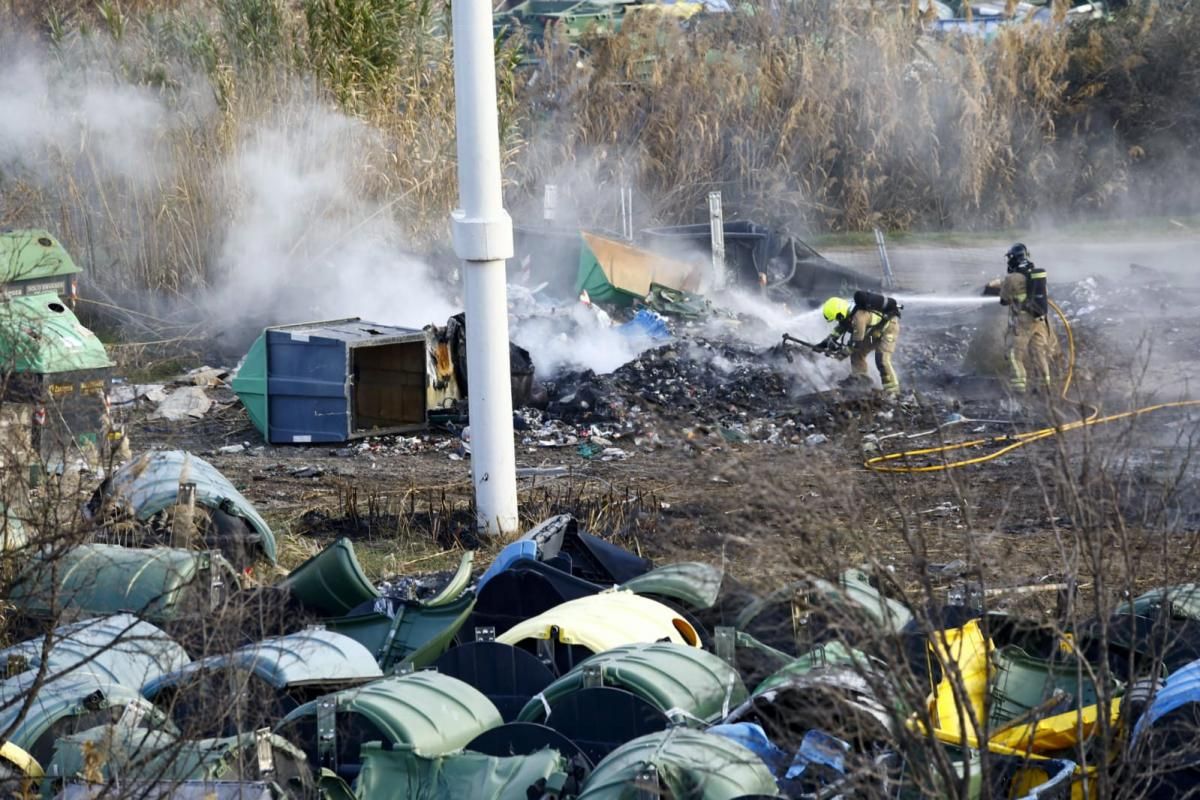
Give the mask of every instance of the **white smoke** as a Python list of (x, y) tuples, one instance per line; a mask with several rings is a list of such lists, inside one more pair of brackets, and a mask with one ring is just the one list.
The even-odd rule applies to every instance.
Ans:
[(537, 373), (546, 379), (564, 370), (589, 369), (598, 374), (610, 373), (637, 357), (642, 351), (659, 344), (645, 337), (631, 335), (617, 326), (610, 325), (599, 319), (593, 310), (581, 303), (575, 303), (552, 314), (532, 316), (512, 321), (511, 337), (515, 343), (529, 351)]
[(171, 164), (163, 141), (172, 129), (212, 113), (215, 106), (210, 89), (192, 84), (180, 91), (170, 109), (154, 90), (117, 81), (111, 72), (93, 67), (86, 62), (55, 61), (7, 41), (0, 41), (0, 167), (11, 176), (43, 186), (62, 179), (63, 171), (86, 174), (92, 180), (123, 179), (138, 189), (170, 176)]
[(366, 155), (387, 150), (380, 137), (366, 125), (316, 103), (306, 103), (272, 123), (249, 132), (226, 171), (230, 215), (217, 258), (221, 276), (212, 309), (232, 322), (272, 317), (280, 321), (305, 321), (356, 316), (380, 323), (416, 327), (435, 322), (440, 324), (457, 310), (443, 288), (435, 285), (428, 266), (404, 251), (404, 238), (389, 206), (373, 198), (368, 182), (380, 179)]

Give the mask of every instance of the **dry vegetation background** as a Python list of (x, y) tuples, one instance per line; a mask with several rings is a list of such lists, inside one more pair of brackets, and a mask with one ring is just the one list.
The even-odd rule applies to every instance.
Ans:
[[(901, 3), (855, 8), (828, 0), (797, 0), (679, 24), (646, 15), (614, 37), (586, 37), (580, 50), (552, 37), (537, 50), (538, 66), (521, 67), (519, 38), (496, 46), (510, 207), (529, 209), (547, 181), (578, 200), (583, 223), (616, 219), (619, 184), (636, 186), (639, 225), (685, 222), (701, 219), (708, 190), (723, 190), (727, 217), (746, 217), (800, 231), (1005, 227), (1081, 214), (1164, 214), (1196, 208), (1200, 122), (1200, 15), (1190, 0), (1135, 2), (1110, 21), (1009, 27), (994, 40), (939, 41), (921, 33), (921, 14)], [(77, 79), (151, 88), (168, 108), (186, 110), (156, 138), (156, 155), (135, 175), (103, 169), (86, 135), (72, 146), (22, 155), (20, 166), (0, 160), (0, 225), (43, 224), (57, 231), (109, 287), (180, 294), (212, 282), (217, 239), (241, 186), (227, 168), (258, 125), (304, 123), (298, 103), (322, 103), (366, 124), (372, 136), (353, 146), (353, 187), (394, 218), (411, 248), (445, 249), (448, 212), (455, 200), (452, 52), (447, 38), (448, 10), (440, 0), (0, 0), (8, 50), (20, 39), (48, 55), (54, 68)], [(30, 163), (36, 163), (42, 180), (28, 180)]]

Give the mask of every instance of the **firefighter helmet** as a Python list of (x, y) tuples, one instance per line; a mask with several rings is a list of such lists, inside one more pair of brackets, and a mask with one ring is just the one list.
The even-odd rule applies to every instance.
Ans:
[(825, 301), (822, 307), (822, 313), (827, 322), (834, 322), (845, 318), (848, 314), (850, 310), (850, 304), (846, 299), (839, 297), (831, 297)]
[(1011, 272), (1015, 271), (1029, 260), (1030, 253), (1027, 247), (1022, 243), (1015, 243), (1005, 254), (1007, 262), (1008, 271)]

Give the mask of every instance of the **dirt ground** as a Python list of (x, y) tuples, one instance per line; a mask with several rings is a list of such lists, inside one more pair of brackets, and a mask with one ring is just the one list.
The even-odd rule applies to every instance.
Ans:
[[(1169, 410), (1047, 439), (985, 464), (942, 472), (890, 475), (863, 469), (864, 457), (970, 438), (1000, 436), (1076, 419), (1090, 403), (1106, 414), (1188, 395), (1188, 379), (1200, 357), (1200, 329), (1191, 313), (1200, 284), (1188, 271), (1197, 240), (1182, 236), (1164, 243), (1028, 243), (1072, 322), (1078, 353), (1071, 399), (1052, 412), (1041, 397), (1016, 410), (1008, 403), (1002, 379), (977, 375), (965, 360), (979, 328), (996, 317), (995, 300), (973, 302), (983, 282), (1002, 273), (1005, 243), (967, 248), (893, 248), (890, 255), (906, 304), (897, 361), (907, 392), (899, 405), (831, 392), (791, 394), (748, 412), (739, 393), (719, 418), (682, 412), (668, 405), (649, 409), (632, 424), (596, 427), (629, 457), (609, 461), (581, 456), (576, 443), (544, 447), (533, 432), (517, 430), (523, 522), (530, 524), (551, 513), (573, 511), (591, 528), (659, 561), (694, 560), (722, 563), (732, 576), (761, 588), (866, 562), (894, 576), (900, 589), (971, 573), (987, 588), (1073, 580), (1109, 598), (1184, 576), (1200, 523), (1196, 468), (1189, 459), (1200, 410)], [(266, 446), (229, 390), (214, 390), (213, 398), (224, 403), (202, 420), (179, 426), (149, 419), (145, 408), (126, 412), (133, 449), (171, 447), (195, 451), (221, 469), (272, 523), (281, 539), (284, 571), (338, 535), (353, 536), (365, 567), (375, 578), (447, 569), (463, 547), (479, 546), (470, 526), (470, 462), (461, 457), (459, 437), (449, 431), (330, 447)], [(827, 252), (828, 256), (866, 271), (878, 270), (873, 251)], [(739, 402), (749, 435), (733, 434), (726, 420), (739, 418)], [(495, 547), (485, 541), (475, 564), (485, 564)], [(987, 422), (960, 422), (936, 429), (953, 414)], [(222, 453), (220, 448), (244, 443), (242, 452)], [(805, 370), (799, 360), (778, 370)], [(930, 302), (929, 293), (958, 302)]]

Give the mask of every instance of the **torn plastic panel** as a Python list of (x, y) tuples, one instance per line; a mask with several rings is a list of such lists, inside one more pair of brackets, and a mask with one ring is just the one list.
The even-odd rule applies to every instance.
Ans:
[(471, 572), (474, 559), (474, 551), (468, 550), (462, 556), (458, 567), (450, 579), (437, 594), (425, 601), (427, 607), (433, 608), (450, 604), (459, 598), (469, 588), (471, 581)]
[(784, 749), (797, 750), (809, 729), (824, 729), (841, 739), (848, 740), (857, 751), (868, 751), (891, 740), (893, 714), (878, 694), (886, 684), (886, 676), (863, 665), (821, 667), (770, 679), (767, 687), (755, 691), (750, 698), (728, 715), (726, 722), (753, 722), (762, 726), (771, 740)]
[[(263, 727), (269, 725), (299, 705), (325, 693), (380, 678), (382, 673), (368, 651), (353, 639), (331, 631), (315, 629), (259, 642), (228, 653), (196, 661), (175, 672), (152, 681), (142, 688), (143, 695), (161, 707), (170, 709), (173, 717), (180, 726), (208, 736), (234, 735), (238, 732), (235, 726)], [(230, 704), (235, 704), (239, 713), (230, 713)]]
[(622, 588), (653, 599), (667, 598), (679, 603), (692, 612), (703, 611), (714, 607), (720, 594), (724, 571), (711, 565), (699, 562), (680, 562), (659, 567), (622, 584)]
[(187, 617), (206, 617), (225, 602), (238, 585), (238, 575), (221, 554), (166, 548), (135, 549), (103, 544), (87, 544), (73, 548), (53, 561), (36, 558), (13, 585), (8, 599), (22, 615), (36, 619), (49, 619), (61, 608), (66, 619), (130, 612), (160, 626)]
[(776, 782), (767, 766), (751, 751), (723, 737), (680, 727), (634, 739), (613, 752), (599, 764), (588, 779), (578, 800), (632, 800), (638, 797), (686, 797), (690, 800), (729, 800), (755, 794), (773, 796), (777, 794)]
[(524, 722), (509, 722), (483, 732), (468, 744), (465, 749), (469, 751), (499, 757), (518, 755), (529, 755), (547, 749), (556, 751), (570, 762), (581, 767), (585, 774), (590, 772), (594, 764), (576, 743), (558, 731), (543, 724)]
[(429, 757), (401, 749), (389, 749), (378, 741), (362, 746), (363, 764), (356, 791), (360, 798), (402, 797), (408, 800), (445, 800), (449, 798), (470, 798), (474, 800), (527, 800), (531, 798), (573, 797), (576, 790), (572, 767), (563, 756), (553, 750), (502, 758), (469, 752)]
[(1128, 760), (1132, 767), (1133, 785), (1139, 791), (1135, 796), (1157, 800), (1187, 796), (1200, 781), (1200, 745), (1196, 737), (1196, 721), (1200, 716), (1200, 661), (1196, 661), (1171, 674), (1135, 723), (1130, 740)]
[(796, 582), (750, 604), (738, 616), (735, 627), (780, 650), (796, 655), (828, 639), (840, 639), (854, 645), (856, 636), (861, 637), (864, 630), (899, 632), (912, 618), (911, 612), (903, 604), (886, 597), (872, 585), (868, 576), (860, 570), (852, 569), (842, 574), (836, 583), (815, 578)]
[(555, 675), (534, 654), (512, 646), (492, 641), (473, 641), (449, 649), (432, 664), (432, 668), (442, 674), (459, 679), (480, 691), (492, 701), (506, 722), (514, 721), (526, 703), (552, 683)]
[(366, 576), (357, 559), (352, 542), (348, 538), (342, 537), (291, 571), (279, 585), (289, 590), (303, 608), (321, 617), (335, 617), (347, 614), (356, 608), (379, 597), (380, 593)]
[(666, 640), (697, 648), (701, 646), (699, 636), (688, 621), (667, 606), (625, 591), (609, 591), (570, 601), (515, 626), (497, 638), (501, 643), (517, 645), (535, 651), (544, 662), (553, 664), (559, 675), (564, 674), (590, 655), (625, 645)]
[(194, 485), (197, 510), (192, 519), (197, 531), (209, 548), (219, 550), (238, 567), (247, 566), (260, 556), (275, 564), (277, 556), (275, 535), (253, 505), (211, 464), (191, 453), (177, 451), (150, 451), (127, 463), (105, 480), (85, 507), (88, 516), (100, 522), (103, 531), (115, 541), (127, 541), (130, 535), (126, 521), (135, 519), (142, 527), (140, 534), (147, 544), (169, 544), (172, 536), (172, 518), (184, 485)]
[(560, 700), (581, 690), (604, 686), (622, 689), (648, 701), (675, 723), (695, 727), (703, 727), (721, 720), (746, 699), (748, 693), (736, 671), (715, 655), (686, 645), (661, 642), (618, 647), (592, 656), (555, 681), (525, 706), (517, 719), (529, 722), (544, 722)]
[(356, 640), (370, 651), (383, 671), (387, 673), (402, 665), (422, 668), (429, 665), (448, 649), (456, 634), (470, 616), (475, 602), (475, 595), (467, 591), (453, 601), (434, 607), (421, 602), (382, 598), (363, 604), (347, 616), (326, 620), (326, 626)]
[[(123, 794), (128, 797), (135, 797), (141, 800), (277, 800), (278, 789), (273, 783), (258, 781), (195, 781), (175, 782), (165, 781), (151, 783), (129, 784), (122, 787)], [(97, 800), (112, 797), (113, 793), (111, 787), (105, 785), (73, 783), (65, 785), (55, 800)]]
[[(185, 666), (191, 660), (184, 649), (162, 630), (129, 614), (117, 614), (62, 626), (51, 632), (47, 668), (48, 677), (53, 678), (78, 668), (96, 674), (109, 681), (138, 691), (146, 682)], [(0, 651), (0, 669), (8, 675), (40, 667), (45, 637), (38, 637)]]
[(631, 580), (647, 572), (651, 566), (650, 562), (596, 536), (580, 531), (577, 520), (568, 513), (549, 518), (506, 547), (479, 580), (475, 590), (479, 591), (496, 575), (513, 564), (525, 558), (532, 558), (589, 582), (605, 587)]
[(715, 628), (713, 639), (713, 651), (721, 659), (735, 668), (746, 686), (757, 686), (761, 681), (793, 661), (795, 657), (760, 642), (751, 635), (727, 626)]
[(325, 696), (295, 709), (276, 726), (275, 732), (298, 744), (305, 752), (313, 768), (329, 768), (344, 779), (353, 780), (361, 769), (360, 750), (364, 742), (381, 741), (426, 756), (438, 756), (461, 749), (481, 733), (502, 723), (499, 711), (483, 694), (458, 679), (428, 671), (388, 677), (357, 688)]
[[(76, 671), (56, 680), (47, 681), (38, 686), (36, 669), (4, 680), (0, 685), (0, 731), (13, 726), (9, 741), (26, 751), (41, 764), (48, 764), (53, 753), (54, 742), (60, 736), (106, 723), (115, 718), (122, 718), (129, 727), (142, 726), (174, 730), (170, 720), (134, 690), (112, 683), (93, 673)], [(37, 690), (28, 712), (17, 722), (26, 696), (37, 685)]]
[(598, 686), (583, 689), (564, 695), (548, 705), (544, 718), (547, 725), (572, 741), (585, 753), (591, 763), (598, 763), (610, 753), (632, 739), (672, 727), (673, 720), (652, 702), (629, 691), (611, 687)]
[(27, 752), (11, 742), (5, 741), (0, 746), (0, 795), (7, 797), (23, 797), (30, 793), (35, 785), (45, 776), (41, 764)]
[(538, 561), (522, 560), (495, 575), (478, 592), (478, 598), (466, 630), (468, 637), (477, 628), (490, 628), (498, 635), (506, 632), (516, 625), (566, 602), (599, 593), (604, 588)]
[[(1093, 671), (1089, 665), (1081, 665), (1074, 655), (1066, 653), (1057, 658), (1047, 659), (1034, 657), (1015, 645), (1008, 645), (994, 650), (992, 656), (995, 671), (990, 684), (990, 722), (994, 727), (1018, 719), (1045, 718), (1095, 705), (1100, 695), (1099, 689), (1090, 677)], [(1108, 689), (1119, 693), (1119, 688), (1114, 682)]]

